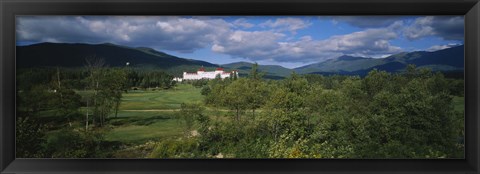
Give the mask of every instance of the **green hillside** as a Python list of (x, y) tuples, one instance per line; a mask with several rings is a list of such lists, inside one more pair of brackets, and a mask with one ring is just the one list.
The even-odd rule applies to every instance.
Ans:
[[(277, 65), (259, 65), (258, 69), (260, 70), (258, 71), (265, 73), (264, 77), (267, 78), (272, 78), (272, 79), (285, 77), (289, 75), (293, 72), (293, 70)], [(250, 71), (253, 65), (253, 63), (245, 62), (237, 62), (233, 63), (220, 65), (223, 67), (232, 70), (238, 70), (240, 75), (241, 74), (248, 74)]]
[(369, 68), (378, 65), (382, 64), (382, 60), (380, 59), (367, 58), (359, 57), (354, 57), (345, 55), (334, 59), (330, 59), (323, 62), (307, 65), (302, 67), (296, 68), (296, 72), (303, 74), (315, 72), (319, 71), (326, 72), (340, 72), (345, 71), (349, 72), (356, 71)]
[(116, 45), (108, 43), (104, 44), (77, 44), (55, 43), (41, 43), (27, 46), (17, 46), (17, 64), (20, 68), (33, 67), (83, 67), (86, 63), (86, 59), (91, 59), (95, 58), (104, 60), (106, 66), (117, 67), (125, 66), (128, 61), (131, 67), (146, 67), (166, 69), (172, 68), (183, 65), (192, 66), (217, 67), (217, 65), (208, 62), (181, 58), (174, 56), (148, 48), (135, 48)]

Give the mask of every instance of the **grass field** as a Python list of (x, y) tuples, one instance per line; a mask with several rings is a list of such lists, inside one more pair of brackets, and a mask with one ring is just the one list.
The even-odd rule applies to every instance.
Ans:
[(112, 114), (110, 122), (113, 127), (106, 135), (106, 140), (113, 141), (118, 141), (131, 144), (141, 144), (150, 140), (156, 140), (181, 136), (183, 133), (183, 126), (179, 120), (175, 119), (175, 115), (180, 108), (181, 103), (186, 102), (200, 102), (204, 99), (200, 93), (200, 89), (186, 84), (180, 84), (174, 89), (166, 90), (144, 91), (138, 90), (129, 92), (123, 95), (119, 113), (116, 119)]
[(114, 118), (109, 122), (114, 125), (113, 130), (109, 131), (106, 136), (106, 140), (111, 141), (118, 141), (126, 143), (141, 144), (149, 140), (156, 140), (178, 136), (182, 135), (183, 128), (180, 122), (173, 117), (172, 112), (142, 112), (138, 111), (134, 112), (130, 111), (121, 111), (118, 118)]
[(139, 90), (135, 91), (129, 91), (129, 93), (123, 95), (122, 103), (119, 110), (164, 110), (179, 109), (181, 103), (186, 102), (200, 102), (203, 100), (203, 96), (200, 93), (201, 88), (196, 88), (186, 84), (180, 84), (173, 89), (167, 90), (143, 91)]

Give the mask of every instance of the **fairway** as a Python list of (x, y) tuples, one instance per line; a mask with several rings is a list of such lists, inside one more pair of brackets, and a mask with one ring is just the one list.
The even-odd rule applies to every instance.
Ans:
[(158, 140), (166, 138), (177, 137), (181, 136), (183, 133), (183, 126), (179, 120), (175, 119), (175, 115), (180, 108), (181, 103), (198, 102), (202, 102), (203, 97), (200, 93), (200, 89), (188, 84), (178, 84), (175, 89), (163, 90), (157, 90), (153, 91), (149, 90), (145, 91), (141, 90), (133, 90), (123, 94), (122, 102), (120, 108), (117, 118), (115, 118), (113, 114), (110, 117), (110, 123), (114, 126), (106, 135), (106, 139), (109, 141), (118, 141), (126, 143), (141, 144), (149, 140)]
[(132, 90), (127, 93), (123, 94), (122, 102), (119, 110), (164, 110), (179, 109), (181, 103), (186, 102), (202, 102), (203, 97), (200, 93), (201, 88), (196, 88), (188, 84), (178, 84), (174, 89), (164, 90), (147, 91), (139, 90)]
[(182, 135), (182, 127), (178, 121), (172, 117), (172, 113), (156, 112), (144, 112), (140, 113), (134, 112), (122, 111), (119, 115), (119, 117), (111, 120), (112, 125), (117, 125), (112, 130), (108, 132), (106, 136), (106, 140), (111, 141), (119, 141), (127, 143), (141, 144), (149, 140), (157, 140), (170, 137), (178, 136)]

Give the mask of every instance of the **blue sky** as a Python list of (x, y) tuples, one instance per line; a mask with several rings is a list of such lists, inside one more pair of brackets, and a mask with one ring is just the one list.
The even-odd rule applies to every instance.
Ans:
[(111, 43), (133, 47), (148, 47), (180, 57), (202, 60), (218, 64), (222, 64), (241, 61), (254, 62), (261, 64), (273, 64), (293, 68), (334, 58), (345, 55), (379, 58), (402, 52), (406, 52), (422, 50), (431, 51), (447, 48), (464, 43), (464, 16), (147, 16), (22, 16), (17, 18), (16, 31), (17, 45), (26, 45), (44, 42), (67, 43), (87, 43), (92, 44)]

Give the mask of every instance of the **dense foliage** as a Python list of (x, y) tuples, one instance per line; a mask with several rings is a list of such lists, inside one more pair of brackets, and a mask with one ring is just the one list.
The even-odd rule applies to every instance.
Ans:
[(164, 72), (136, 72), (126, 68), (109, 68), (104, 66), (104, 61), (100, 59), (88, 59), (85, 68), (80, 69), (56, 68), (36, 68), (19, 70), (17, 78), (18, 85), (17, 90), (17, 157), (59, 157), (66, 158), (89, 157), (104, 157), (111, 156), (112, 150), (116, 148), (115, 142), (107, 142), (103, 140), (103, 132), (108, 130), (108, 121), (111, 115), (117, 116), (123, 93), (132, 88), (154, 88), (169, 89), (175, 84), (171, 82), (174, 77)]
[(253, 66), (247, 77), (182, 82), (196, 87), (204, 97), (201, 103), (184, 102), (172, 118), (177, 120), (183, 131), (182, 136), (150, 141), (142, 145), (123, 148), (128, 145), (105, 140), (104, 133), (114, 126), (109, 122), (116, 117), (125, 92), (137, 90), (176, 90), (173, 76), (161, 71), (137, 71), (127, 68), (106, 68), (99, 60), (88, 62), (84, 69), (28, 69), (20, 70), (18, 76), (17, 107), (17, 157), (61, 157), (66, 158), (89, 157), (113, 157), (120, 156), (162, 158), (453, 158), (460, 158), (464, 156), (463, 139), (463, 112), (454, 109), (453, 96), (463, 97), (463, 80), (447, 78), (441, 73), (409, 66), (406, 72), (394, 74), (376, 70), (370, 71), (366, 77), (350, 76), (325, 76), (313, 74), (301, 75), (293, 73), (288, 78), (281, 80), (265, 80), (257, 65)]
[[(218, 79), (213, 80), (203, 87), (202, 94), (206, 96), (205, 101), (206, 107), (223, 107), (229, 109), (232, 113), (229, 121), (208, 120), (198, 121), (200, 135), (193, 138), (198, 142), (198, 146), (189, 146), (183, 151), (169, 155), (153, 155), (153, 157), (180, 157), (188, 151), (196, 157), (213, 157), (270, 158), (432, 158), (463, 157), (463, 146), (461, 141), (463, 125), (457, 124), (459, 120), (463, 120), (463, 113), (455, 112), (452, 102), (452, 95), (458, 95), (463, 88), (460, 84), (463, 80), (447, 79), (441, 74), (410, 66), (404, 74), (392, 74), (382, 71), (373, 70), (365, 78), (342, 76), (330, 76), (310, 75), (302, 76), (295, 74), (284, 80), (278, 81), (261, 81), (261, 75), (254, 68), (248, 78), (222, 80)], [(189, 109), (182, 107), (181, 113), (191, 113), (192, 107), (198, 112), (205, 109), (198, 105), (191, 105)], [(177, 140), (178, 146), (191, 145), (192, 138)], [(192, 118), (187, 127), (192, 130)], [(153, 154), (160, 153), (154, 150)]]

